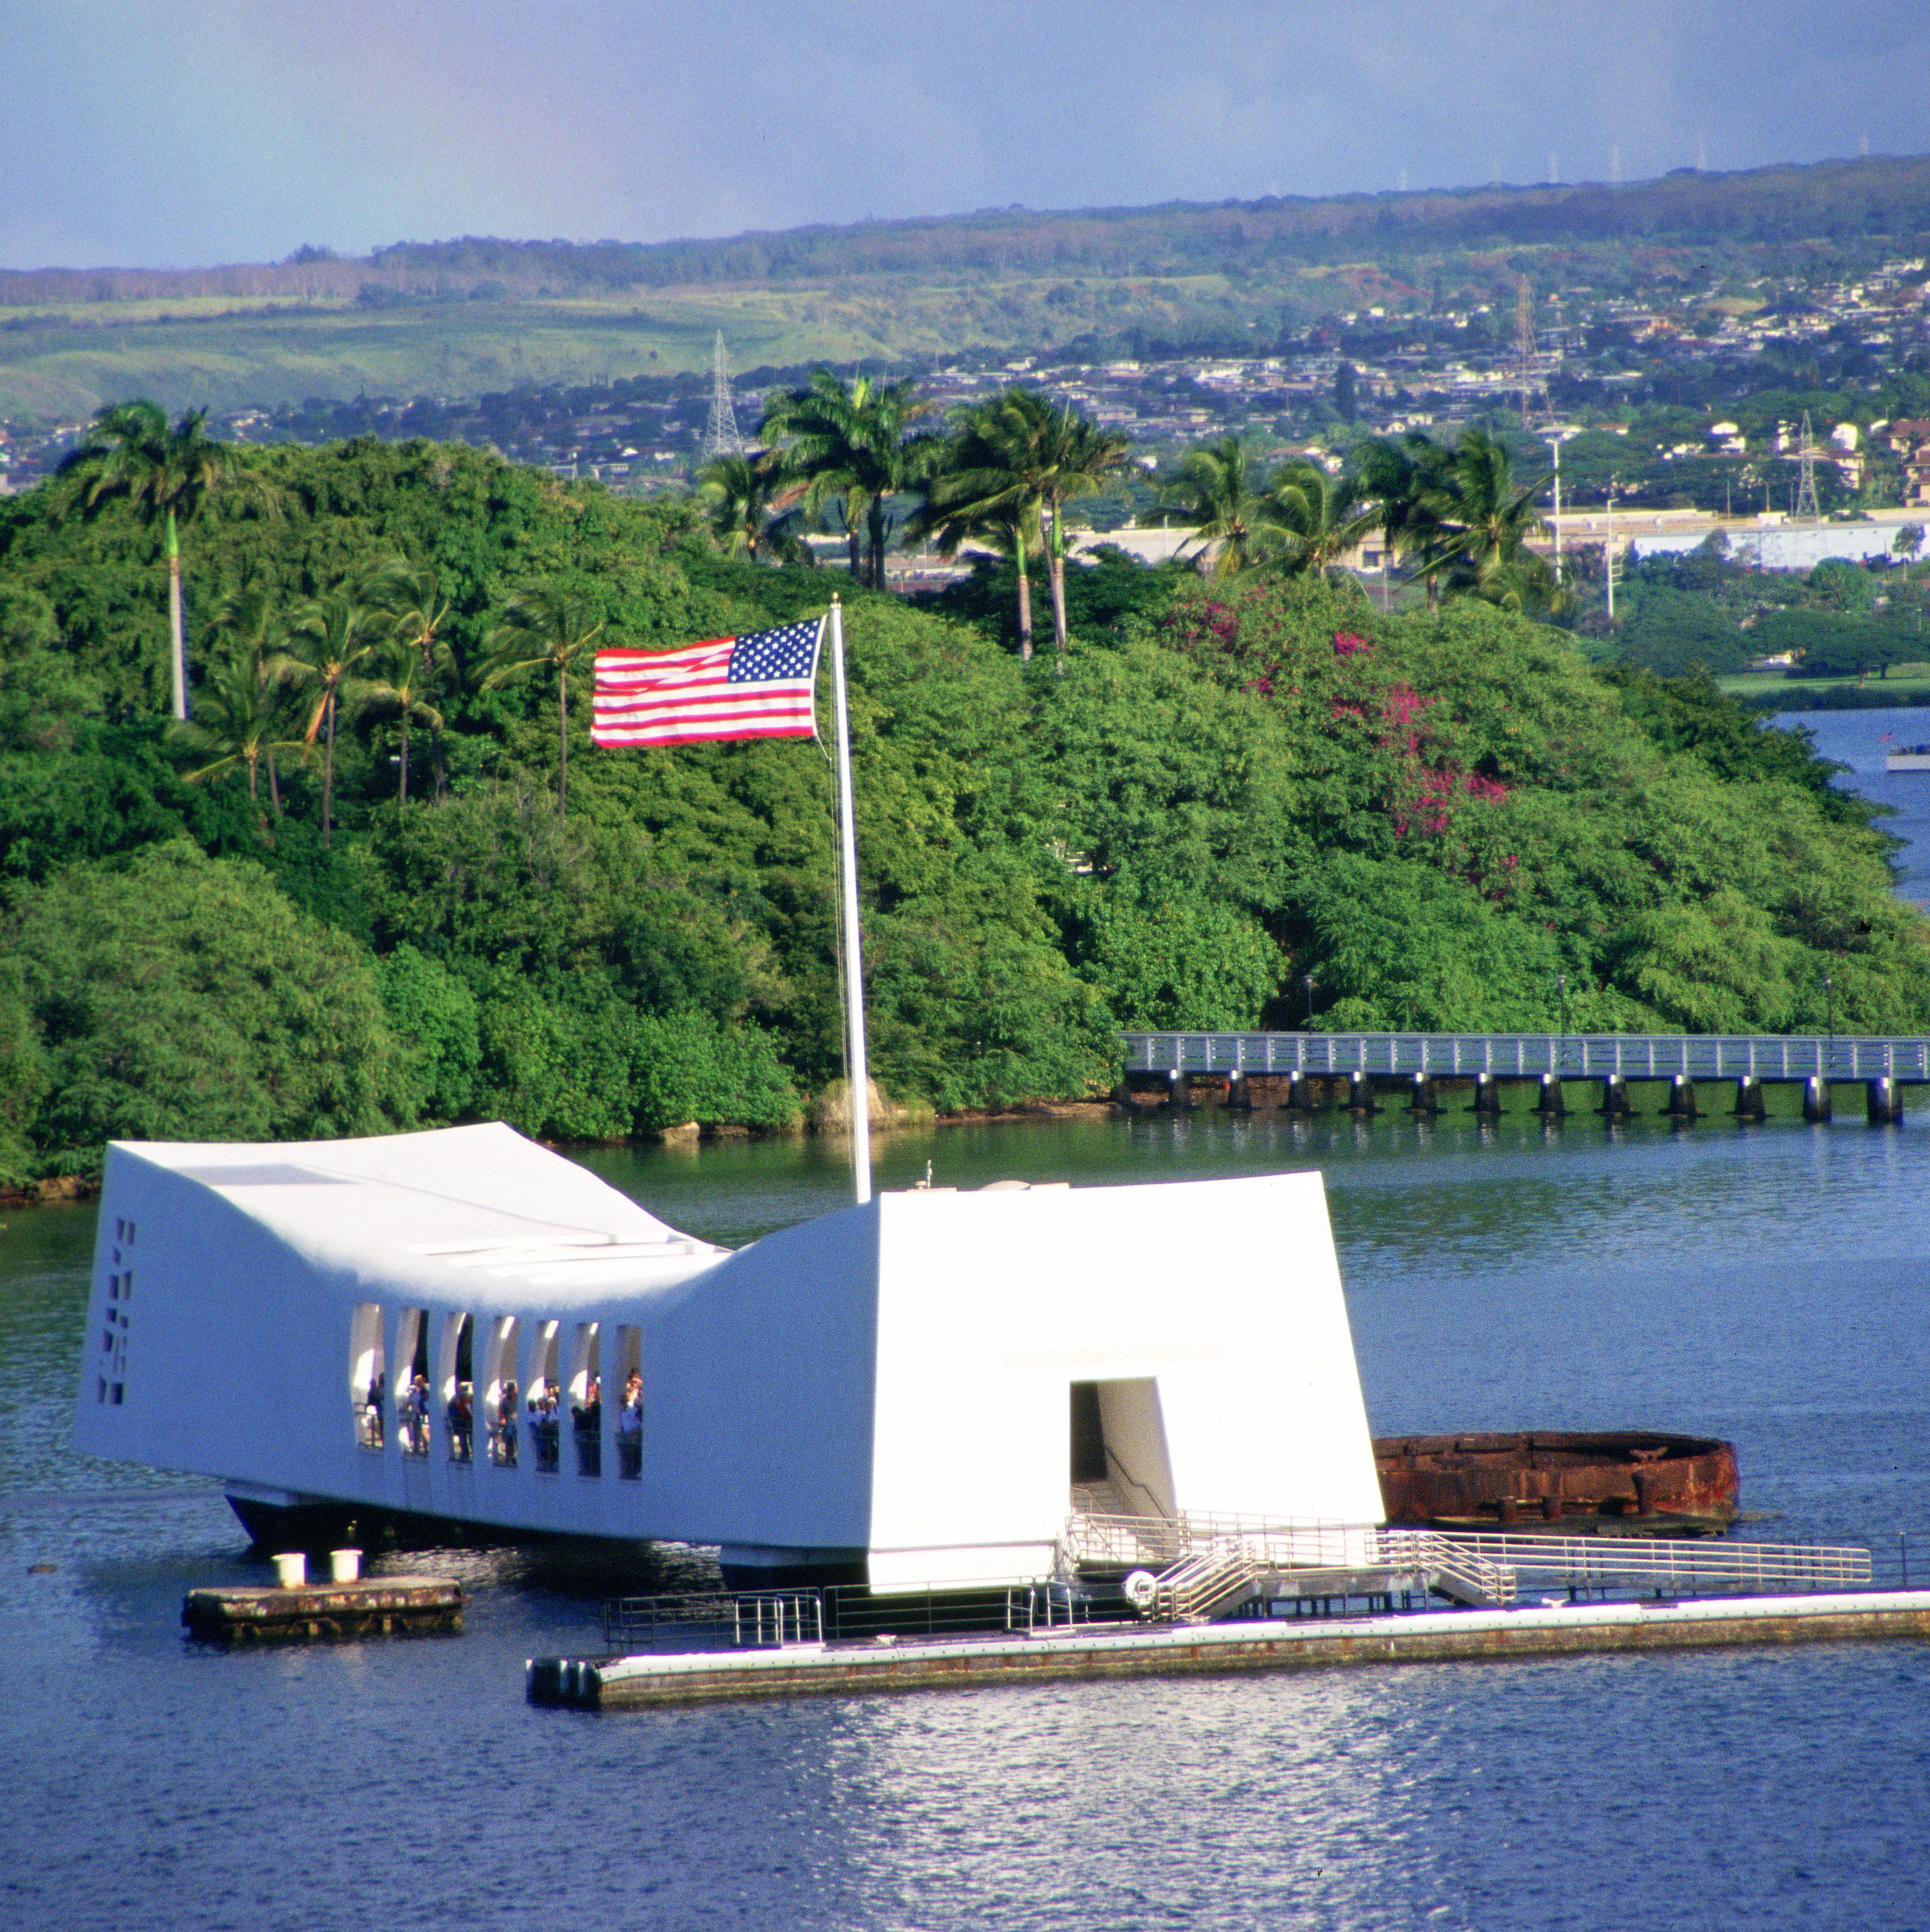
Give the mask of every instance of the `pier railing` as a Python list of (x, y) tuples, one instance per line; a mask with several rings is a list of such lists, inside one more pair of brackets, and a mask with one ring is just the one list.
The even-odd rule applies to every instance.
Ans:
[(1067, 1569), (1146, 1569), (1155, 1574), (1149, 1605), (1161, 1615), (1185, 1618), (1224, 1600), (1234, 1586), (1294, 1570), (1412, 1574), (1462, 1602), (1512, 1602), (1524, 1582), (1590, 1594), (1627, 1591), (1677, 1594), (1869, 1588), (1873, 1582), (1871, 1553), (1864, 1547), (1744, 1541), (1449, 1532), (1313, 1521), (1279, 1522), (1231, 1515), (1185, 1512), (1169, 1519), (1074, 1513), (1068, 1520), (1060, 1546)]
[(1779, 1082), (1815, 1077), (1846, 1082), (1887, 1078), (1908, 1083), (1930, 1082), (1930, 1037), (1897, 1036), (1323, 1033), (1130, 1033), (1122, 1035), (1127, 1073), (1402, 1076), (1593, 1078), (1665, 1078), (1678, 1074), (1695, 1080), (1751, 1077)]
[(822, 1596), (817, 1592), (699, 1593), (626, 1598), (605, 1605), (604, 1640), (613, 1652), (652, 1648), (670, 1633), (682, 1642), (702, 1638), (718, 1646), (758, 1647), (823, 1642), (825, 1636)]

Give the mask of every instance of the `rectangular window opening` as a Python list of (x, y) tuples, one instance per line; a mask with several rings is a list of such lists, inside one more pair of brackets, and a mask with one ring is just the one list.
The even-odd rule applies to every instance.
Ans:
[(520, 1389), (517, 1379), (520, 1324), (514, 1316), (496, 1316), (491, 1320), (487, 1339), (483, 1372), (483, 1409), (490, 1464), (496, 1468), (514, 1468), (518, 1465)]
[(641, 1374), (641, 1329), (635, 1325), (620, 1325), (616, 1330), (616, 1355), (613, 1366), (620, 1391), (620, 1402), (616, 1422), (616, 1441), (619, 1478), (639, 1480), (642, 1474), (643, 1392)]
[(472, 1460), (473, 1411), (472, 1319), (466, 1312), (444, 1316), (436, 1388), (444, 1412), (448, 1460), (451, 1463), (468, 1466)]
[(600, 1323), (593, 1322), (575, 1324), (569, 1388), (571, 1415), (577, 1472), (583, 1478), (600, 1478), (602, 1472), (602, 1402), (600, 1371)]
[(560, 1322), (553, 1320), (538, 1323), (534, 1336), (527, 1406), (535, 1471), (539, 1474), (556, 1474), (559, 1469), (561, 1389), (558, 1358)]
[(348, 1363), (349, 1394), (356, 1442), (361, 1448), (379, 1452), (384, 1447), (386, 1378), (383, 1341), (383, 1309), (379, 1303), (357, 1304), (352, 1316)]
[(429, 1317), (426, 1310), (411, 1309), (403, 1311), (397, 1340), (397, 1358), (399, 1371), (395, 1394), (399, 1445), (406, 1457), (426, 1458), (430, 1454), (431, 1394), (429, 1378)]

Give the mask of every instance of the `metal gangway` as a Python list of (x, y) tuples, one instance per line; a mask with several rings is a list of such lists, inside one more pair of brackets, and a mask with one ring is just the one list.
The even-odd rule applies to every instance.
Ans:
[(1869, 1588), (1872, 1580), (1870, 1552), (1862, 1547), (1750, 1542), (1452, 1532), (1194, 1512), (1149, 1517), (1075, 1510), (1068, 1519), (1059, 1548), (1061, 1572), (1070, 1577), (1096, 1570), (1127, 1573), (1140, 1610), (1169, 1622), (1206, 1622), (1299, 1575), (1332, 1577), (1335, 1595), (1392, 1594), (1399, 1579), (1416, 1578), (1429, 1591), (1466, 1605), (1502, 1606), (1518, 1600), (1525, 1581), (1577, 1596), (1620, 1592), (1682, 1596)]

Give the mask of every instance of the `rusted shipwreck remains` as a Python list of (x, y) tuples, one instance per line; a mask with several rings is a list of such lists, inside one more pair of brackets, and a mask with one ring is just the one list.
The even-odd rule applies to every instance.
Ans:
[(1739, 1515), (1739, 1472), (1734, 1445), (1714, 1438), (1641, 1431), (1591, 1432), (1468, 1433), (1380, 1438), (1373, 1446), (1388, 1522), (1444, 1528), (1482, 1528), (1560, 1522), (1567, 1534), (1593, 1530), (1652, 1534), (1709, 1534), (1727, 1528)]

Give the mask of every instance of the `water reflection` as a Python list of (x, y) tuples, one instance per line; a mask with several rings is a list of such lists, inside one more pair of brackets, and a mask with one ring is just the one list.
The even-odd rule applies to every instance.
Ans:
[[(528, 1709), (520, 1693), (524, 1656), (596, 1648), (604, 1595), (677, 1577), (676, 1556), (451, 1550), (394, 1560), (462, 1577), (471, 1605), (461, 1639), (232, 1654), (183, 1645), (177, 1616), (189, 1584), (257, 1579), (221, 1498), (208, 1484), (86, 1462), (67, 1440), (92, 1214), (64, 1209), (13, 1214), (0, 1237), (0, 1614), (8, 1630), (11, 1780), (0, 1834), (16, 1923), (145, 1928), (355, 1922), (385, 1907), (414, 1922), (493, 1923), (562, 1908), (575, 1924), (745, 1928), (1345, 1928), (1856, 1927), (1920, 1920), (1927, 1647), (1888, 1646), (1133, 1683), (673, 1711), (607, 1719)], [(1374, 1117), (1215, 1114), (958, 1127), (883, 1141), (880, 1185), (1019, 1178), (1138, 1180), (1319, 1167), (1326, 1177), (1371, 1418), (1380, 1430), (1648, 1424), (1730, 1436), (1741, 1448), (1746, 1507), (1779, 1518), (1778, 1535), (1872, 1540), (1930, 1520), (1930, 1141), (1920, 1130), (1636, 1120), (1411, 1118), (1398, 1107)], [(595, 1154), (588, 1162), (679, 1226), (735, 1243), (843, 1204), (849, 1184), (835, 1145), (775, 1142)]]

